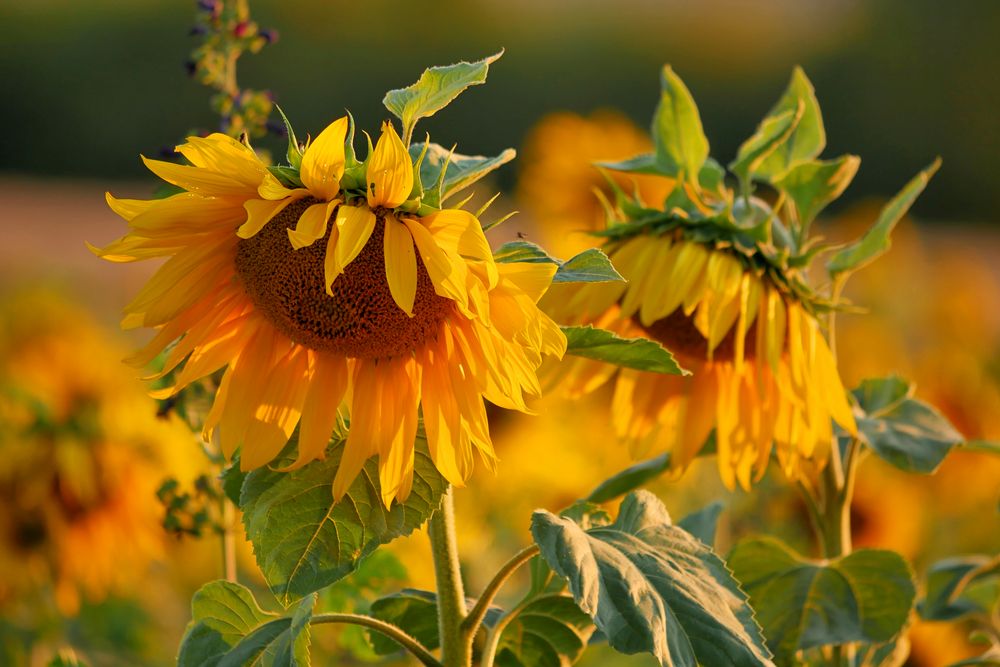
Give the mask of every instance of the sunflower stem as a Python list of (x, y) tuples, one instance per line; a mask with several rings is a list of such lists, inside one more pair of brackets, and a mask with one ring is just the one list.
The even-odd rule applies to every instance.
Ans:
[(457, 548), (454, 513), (453, 492), (450, 486), (443, 497), (441, 507), (430, 519), (428, 527), (437, 585), (438, 619), (442, 664), (446, 667), (472, 667), (472, 635), (462, 627), (467, 611)]
[(376, 618), (364, 615), (348, 613), (324, 613), (315, 615), (309, 620), (312, 625), (325, 624), (350, 624), (357, 625), (371, 629), (393, 640), (416, 657), (419, 662), (427, 667), (442, 667), (442, 665), (428, 649), (416, 639), (396, 626)]

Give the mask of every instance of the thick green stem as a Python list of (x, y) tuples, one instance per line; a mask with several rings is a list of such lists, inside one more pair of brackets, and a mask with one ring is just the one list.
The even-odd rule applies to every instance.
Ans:
[(412, 654), (426, 667), (442, 667), (442, 663), (437, 660), (429, 650), (413, 637), (394, 625), (369, 616), (347, 613), (326, 613), (314, 615), (309, 622), (315, 625), (325, 623), (352, 624), (370, 628), (390, 638)]
[(441, 507), (430, 519), (428, 529), (431, 545), (437, 586), (438, 620), (443, 666), (448, 667), (472, 667), (472, 636), (463, 629), (462, 625), (467, 612), (459, 562), (455, 531), (454, 508), (452, 491), (450, 487), (443, 497)]

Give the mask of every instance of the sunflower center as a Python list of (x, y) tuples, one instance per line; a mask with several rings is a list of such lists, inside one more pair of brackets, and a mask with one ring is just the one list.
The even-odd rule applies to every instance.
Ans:
[(308, 198), (290, 204), (253, 237), (239, 240), (235, 266), (250, 299), (278, 330), (294, 341), (313, 349), (355, 358), (375, 359), (401, 355), (421, 346), (436, 335), (441, 322), (453, 312), (452, 301), (437, 295), (421, 259), (417, 253), (417, 287), (412, 319), (395, 303), (387, 283), (383, 240), (385, 224), (402, 224), (386, 221), (384, 213), (377, 212), (377, 221), (367, 244), (332, 285), (332, 296), (326, 293), (324, 260), (334, 217), (330, 221), (326, 235), (309, 246), (298, 250), (291, 248), (286, 229), (294, 228), (300, 216), (316, 200)]
[[(682, 308), (678, 308), (668, 316), (654, 322), (648, 326), (642, 326), (637, 315), (632, 320), (645, 331), (649, 337), (655, 340), (672, 352), (696, 359), (708, 360), (708, 342), (695, 325), (693, 316), (685, 315)], [(732, 361), (735, 357), (736, 334), (737, 326), (733, 325), (713, 351), (712, 359), (720, 361)], [(746, 333), (744, 344), (744, 358), (751, 359), (756, 355), (756, 326), (751, 326)]]

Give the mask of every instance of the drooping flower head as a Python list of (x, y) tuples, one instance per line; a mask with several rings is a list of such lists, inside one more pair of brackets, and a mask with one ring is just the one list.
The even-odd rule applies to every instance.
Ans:
[[(496, 263), (476, 213), (442, 205), (446, 198), (514, 156), (512, 151), (493, 159), (454, 155), (429, 141), (408, 146), (388, 121), (364, 162), (355, 160), (353, 122), (346, 116), (331, 123), (301, 152), (290, 131), (289, 167), (267, 167), (248, 145), (226, 136), (192, 137), (176, 149), (190, 165), (145, 160), (152, 172), (185, 191), (164, 200), (143, 201), (108, 199), (112, 208), (130, 223), (130, 233), (98, 252), (104, 258), (122, 262), (163, 255), (170, 258), (126, 309), (124, 325), (156, 327), (157, 335), (132, 361), (142, 366), (172, 343), (163, 372), (182, 366), (169, 393), (219, 369), (226, 369), (205, 427), (207, 436), (217, 431), (224, 454), (231, 456), (239, 449), (242, 469), (253, 469), (273, 461), (298, 427), (298, 454), (292, 469), (324, 456), (341, 404), (349, 410), (351, 429), (332, 489), (337, 499), (344, 494), (370, 456), (378, 456), (382, 499), (405, 498), (411, 489), (418, 416), (422, 415), (430, 452), (441, 474), (460, 486), (472, 470), (474, 449), (491, 468), (495, 463), (483, 400), (524, 412), (540, 390), (535, 372), (544, 354), (561, 355), (566, 345), (560, 330), (535, 306), (556, 271), (554, 265)], [(411, 136), (413, 117), (404, 115), (405, 138)]]
[[(813, 89), (801, 71), (797, 69), (786, 93), (728, 167), (738, 183), (736, 192), (726, 186), (726, 170), (708, 157), (708, 145), (691, 94), (668, 66), (663, 73), (661, 101), (653, 122), (654, 153), (600, 166), (620, 172), (659, 175), (672, 185), (663, 205), (647, 204), (639, 193), (628, 195), (612, 181), (615, 201), (606, 201), (608, 228), (594, 233), (605, 240), (604, 248), (628, 283), (556, 287), (542, 305), (561, 323), (592, 323), (627, 337), (648, 337), (672, 351), (691, 376), (662, 375), (624, 368), (617, 375), (612, 408), (614, 428), (638, 456), (653, 447), (672, 452), (672, 465), (682, 470), (703, 448), (713, 431), (721, 479), (730, 487), (748, 487), (763, 475), (773, 454), (789, 476), (796, 476), (803, 458), (822, 466), (828, 456), (836, 425), (853, 434), (857, 426), (820, 321), (823, 316), (839, 306), (836, 294), (819, 295), (808, 283), (803, 270), (823, 247), (807, 234), (818, 212), (845, 189), (856, 171), (859, 159), (850, 155), (831, 160), (817, 160), (826, 140)], [(550, 379), (577, 394), (593, 390), (615, 375), (617, 369), (580, 358), (562, 363)], [(828, 265), (833, 280), (869, 258), (871, 243), (852, 246), (834, 256)], [(905, 189), (906, 207), (888, 207), (890, 228), (920, 190)], [(755, 184), (765, 184), (767, 199), (755, 194)]]

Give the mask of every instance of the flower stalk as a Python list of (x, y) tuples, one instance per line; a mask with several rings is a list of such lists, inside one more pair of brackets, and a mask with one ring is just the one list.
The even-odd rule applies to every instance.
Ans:
[(450, 487), (444, 494), (441, 507), (430, 520), (428, 526), (437, 586), (438, 616), (442, 662), (445, 667), (472, 667), (472, 635), (462, 628), (467, 612), (458, 554), (454, 514), (453, 492)]

